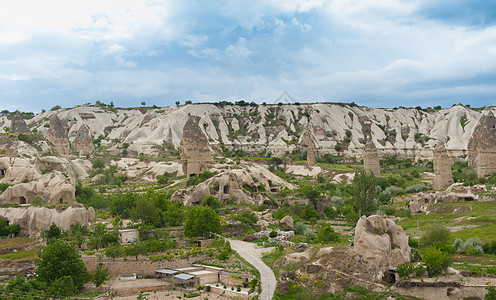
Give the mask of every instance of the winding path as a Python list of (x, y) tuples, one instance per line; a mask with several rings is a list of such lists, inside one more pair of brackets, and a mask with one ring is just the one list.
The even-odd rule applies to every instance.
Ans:
[(262, 253), (272, 250), (267, 248), (261, 249), (257, 249), (253, 243), (244, 242), (242, 241), (229, 239), (230, 244), (232, 249), (239, 253), (238, 254), (260, 271), (262, 291), (260, 295), (260, 300), (268, 300), (272, 299), (276, 286), (277, 282), (275, 276), (273, 272), (260, 258)]

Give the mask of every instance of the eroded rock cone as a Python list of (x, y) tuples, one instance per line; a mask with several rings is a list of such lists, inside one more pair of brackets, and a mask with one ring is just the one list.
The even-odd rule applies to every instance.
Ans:
[(77, 152), (81, 155), (91, 154), (94, 150), (94, 146), (92, 140), (89, 129), (85, 125), (81, 125), (78, 130), (77, 129), (76, 135), (71, 145), (72, 146), (72, 150), (73, 152)]
[(443, 189), (453, 184), (452, 172), (451, 168), (452, 160), (449, 156), (443, 141), (439, 141), (437, 145), (434, 150), (434, 158), (433, 162), (435, 175), (433, 183), (433, 188), (436, 190)]
[(376, 177), (380, 177), (380, 167), (378, 153), (377, 149), (375, 145), (371, 139), (368, 139), (368, 140), (365, 145), (364, 150), (364, 159), (363, 157), (364, 164), (364, 168), (368, 173), (368, 171), (372, 171)]
[(14, 116), (11, 121), (11, 132), (14, 133), (31, 133), (31, 132), (25, 121), (22, 117), (22, 116), (18, 111)]
[(53, 144), (55, 148), (60, 154), (64, 155), (68, 155), (70, 151), (70, 147), (69, 140), (67, 134), (68, 130), (63, 122), (59, 118), (57, 115), (53, 115), (50, 120), (50, 126), (47, 135), (47, 139)]
[(468, 154), (468, 160), (469, 166), (475, 170), (480, 178), (496, 172), (496, 119), (492, 113), (490, 113), (481, 117), (478, 124), (474, 130), (471, 138), (467, 146)]
[(206, 169), (207, 164), (211, 163), (212, 159), (208, 139), (200, 128), (194, 117), (190, 116), (183, 128), (183, 135), (180, 147), (181, 160), (182, 159), (187, 161), (186, 172), (188, 178), (192, 175), (198, 175)]

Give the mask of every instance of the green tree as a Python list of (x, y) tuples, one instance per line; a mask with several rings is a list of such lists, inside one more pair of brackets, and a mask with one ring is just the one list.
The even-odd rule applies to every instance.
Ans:
[(129, 256), (135, 256), (137, 261), (140, 254), (145, 255), (148, 253), (148, 250), (146, 246), (147, 245), (140, 241), (136, 241), (126, 246), (125, 250), (125, 254)]
[(175, 104), (178, 105), (180, 104), (180, 101), (176, 101)]
[(429, 276), (434, 276), (441, 273), (442, 271), (446, 271), (448, 267), (452, 264), (452, 260), (449, 254), (448, 254), (433, 246), (427, 249), (426, 249), (423, 255), (423, 260), (426, 265)]
[(101, 263), (99, 263), (95, 271), (92, 275), (92, 280), (96, 287), (100, 287), (104, 282), (110, 279), (108, 268), (103, 268), (103, 264)]
[(39, 258), (36, 262), (36, 269), (37, 279), (51, 287), (57, 280), (65, 282), (70, 280), (66, 279), (60, 279), (67, 276), (71, 278), (76, 292), (81, 290), (84, 284), (90, 280), (90, 274), (86, 268), (75, 246), (61, 240), (55, 239), (44, 248), (39, 254)]
[(211, 195), (204, 198), (201, 204), (203, 206), (208, 206), (215, 210), (217, 210), (223, 206), (215, 196), (213, 196)]
[(219, 216), (213, 209), (208, 206), (195, 206), (190, 208), (187, 212), (184, 227), (184, 232), (186, 236), (193, 237), (197, 236), (206, 237), (210, 237), (214, 233), (221, 233), (221, 221)]
[(144, 102), (143, 100), (141, 103), (142, 106), (145, 106), (146, 104), (145, 100)]
[(59, 296), (57, 297), (69, 296), (77, 292), (74, 282), (73, 278), (70, 276), (63, 276), (59, 278), (58, 278), (52, 282), (52, 283), (47, 289), (47, 293), (52, 296)]
[(354, 183), (354, 196), (353, 198), (355, 206), (359, 214), (358, 217), (364, 215), (368, 216), (373, 213), (376, 208), (376, 203), (375, 199), (376, 191), (376, 178), (371, 171), (368, 174), (364, 169), (359, 171), (355, 172)]
[(116, 244), (114, 245), (110, 245), (109, 247), (105, 248), (104, 252), (107, 257), (114, 259), (119, 256), (123, 253), (123, 249), (121, 245)]
[(136, 206), (132, 209), (131, 214), (131, 220), (135, 221), (141, 221), (146, 224), (153, 225), (157, 224), (159, 220), (158, 215), (159, 211), (152, 200), (147, 199), (143, 198), (136, 199)]
[(330, 224), (322, 224), (318, 226), (317, 240), (321, 243), (325, 243), (338, 242), (340, 239), (340, 235), (334, 231)]
[(92, 167), (94, 168), (92, 169), (104, 169), (105, 167), (105, 160), (103, 158), (100, 158), (96, 159), (93, 163)]
[(50, 227), (46, 233), (47, 240), (48, 239), (56, 239), (60, 238), (62, 234), (62, 230), (56, 225), (53, 222)]
[(54, 111), (62, 108), (61, 107), (60, 105), (56, 105), (54, 106), (50, 109), (50, 111)]

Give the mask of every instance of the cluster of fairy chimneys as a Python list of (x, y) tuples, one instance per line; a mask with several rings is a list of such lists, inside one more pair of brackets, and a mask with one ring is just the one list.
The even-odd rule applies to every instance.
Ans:
[[(468, 165), (475, 170), (479, 177), (487, 176), (496, 172), (496, 119), (492, 112), (481, 117), (478, 124), (475, 128), (467, 147), (468, 157)], [(449, 154), (443, 140), (439, 140), (433, 152), (433, 164), (435, 177), (433, 183), (433, 188), (437, 190), (445, 188), (453, 184), (451, 165), (453, 164), (454, 160)], [(378, 177), (380, 176), (380, 170), (379, 159), (377, 149), (371, 139), (368, 139), (365, 145), (364, 154), (364, 170), (371, 171)]]

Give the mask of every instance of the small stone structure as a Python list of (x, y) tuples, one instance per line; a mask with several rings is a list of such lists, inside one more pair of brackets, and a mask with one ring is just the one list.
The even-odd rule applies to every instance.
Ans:
[(183, 128), (183, 135), (180, 147), (181, 160), (186, 160), (186, 174), (188, 179), (192, 175), (198, 175), (206, 169), (207, 165), (212, 162), (212, 158), (207, 138), (199, 126), (196, 120), (193, 116), (189, 116), (188, 120)]
[(68, 155), (70, 152), (70, 146), (68, 137), (67, 132), (68, 134), (68, 129), (65, 123), (61, 120), (59, 118), (55, 113), (50, 120), (50, 126), (46, 137), (54, 146), (57, 151), (62, 155)]
[(22, 117), (22, 116), (18, 111), (13, 117), (11, 121), (11, 130), (9, 130), (13, 133), (31, 133), (31, 132), (25, 121)]
[(72, 151), (75, 152), (79, 152), (80, 155), (83, 155), (90, 154), (94, 151), (94, 147), (90, 133), (90, 132), (87, 126), (83, 124), (79, 128), (76, 132), (75, 137), (71, 144)]
[(496, 117), (491, 113), (482, 116), (474, 130), (471, 138), (467, 146), (468, 154), (468, 160), (469, 166), (473, 168), (477, 173), (479, 177), (482, 177), (490, 175), (496, 171)]
[(121, 229), (117, 232), (119, 232), (119, 244), (124, 245), (129, 244), (133, 242), (139, 238), (139, 233), (137, 229)]
[(375, 145), (371, 139), (368, 139), (365, 145), (364, 150), (364, 155), (363, 159), (364, 163), (364, 167), (365, 171), (372, 171), (376, 177), (380, 177), (380, 167), (378, 153), (377, 149)]
[(451, 168), (452, 160), (449, 156), (445, 146), (444, 142), (440, 140), (434, 150), (434, 159), (433, 161), (435, 177), (434, 176), (433, 186), (434, 190), (437, 190), (445, 188), (453, 184), (452, 172)]

